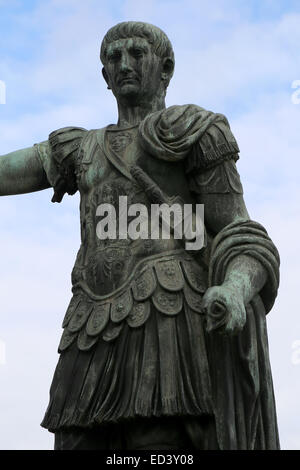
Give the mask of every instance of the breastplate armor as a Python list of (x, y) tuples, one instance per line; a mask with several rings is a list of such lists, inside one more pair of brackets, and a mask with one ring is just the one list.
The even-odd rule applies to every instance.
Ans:
[(83, 140), (79, 153), (76, 172), (81, 198), (80, 210), (81, 216), (81, 233), (82, 243), (72, 273), (73, 295), (63, 323), (64, 331), (58, 351), (64, 351), (77, 337), (78, 349), (86, 350), (92, 347), (100, 335), (106, 341), (110, 341), (118, 337), (125, 320), (132, 329), (145, 323), (150, 313), (150, 301), (160, 313), (167, 315), (176, 315), (182, 310), (184, 299), (195, 313), (201, 314), (200, 303), (207, 284), (207, 270), (193, 256), (185, 251), (182, 241), (171, 238), (167, 240), (137, 239), (99, 239), (95, 229), (100, 218), (95, 215), (99, 204), (108, 203), (118, 208), (119, 196), (127, 196), (128, 205), (137, 203), (145, 205), (150, 213), (151, 202), (143, 190), (132, 177), (129, 170), (130, 164), (137, 164), (149, 174), (168, 196), (180, 195), (184, 202), (192, 202), (181, 163), (171, 163), (157, 160), (141, 151), (137, 141), (137, 128), (131, 128), (123, 131), (108, 128), (105, 130), (89, 131)]

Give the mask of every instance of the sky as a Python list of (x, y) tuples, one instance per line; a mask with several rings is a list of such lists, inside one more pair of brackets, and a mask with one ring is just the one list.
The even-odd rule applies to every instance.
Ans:
[[(226, 115), (241, 150), (238, 168), (243, 186), (246, 204), (251, 217), (265, 226), (281, 255), (281, 284), (275, 305), (267, 318), (271, 359), (281, 445), (283, 449), (300, 449), (300, 324), (298, 299), (300, 272), (299, 230), (300, 114), (299, 94), (292, 84), (300, 78), (300, 1), (277, 0), (215, 0), (211, 2), (200, 0), (56, 0), (0, 0), (0, 103), (4, 101), (2, 83), (6, 84), (5, 103), (0, 105), (0, 155), (46, 140), (51, 131), (66, 126), (79, 126), (88, 129), (100, 128), (117, 120), (117, 110), (114, 100), (102, 77), (99, 56), (100, 43), (107, 30), (117, 22), (130, 20), (151, 22), (164, 30), (173, 44), (176, 62), (174, 75), (168, 90), (167, 105), (192, 103)], [(61, 332), (61, 323), (71, 295), (70, 275), (79, 245), (79, 196), (65, 197), (62, 204), (51, 204), (52, 190), (45, 191), (19, 196), (1, 197), (0, 205), (0, 449), (53, 449), (53, 435), (39, 426), (48, 403), (49, 388), (58, 358), (57, 349)]]

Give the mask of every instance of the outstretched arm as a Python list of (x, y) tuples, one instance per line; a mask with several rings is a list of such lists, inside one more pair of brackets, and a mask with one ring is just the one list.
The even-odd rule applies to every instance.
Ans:
[(27, 148), (13, 152), (6, 155), (0, 156), (0, 196), (20, 194), (38, 191), (49, 188), (50, 186), (42, 164), (38, 154), (37, 146)]

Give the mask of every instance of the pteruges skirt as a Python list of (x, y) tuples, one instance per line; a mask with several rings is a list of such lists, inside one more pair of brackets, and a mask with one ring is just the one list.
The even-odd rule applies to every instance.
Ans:
[(150, 315), (147, 322), (138, 328), (130, 328), (126, 323), (118, 337), (113, 341), (107, 342), (100, 338), (88, 352), (79, 350), (76, 343), (61, 353), (50, 390), (50, 400), (45, 416), (41, 425), (53, 432), (66, 427), (90, 427), (101, 424), (139, 416), (144, 417), (159, 416), (212, 414), (210, 381), (203, 316), (195, 312), (185, 302), (181, 312), (175, 316), (170, 316), (160, 313), (152, 304)]

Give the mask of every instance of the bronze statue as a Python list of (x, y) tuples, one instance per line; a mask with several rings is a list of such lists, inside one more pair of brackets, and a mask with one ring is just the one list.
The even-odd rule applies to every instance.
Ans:
[[(272, 380), (269, 359), (265, 316), (271, 309), (277, 294), (279, 279), (279, 255), (265, 229), (258, 223), (251, 220), (244, 203), (242, 187), (236, 167), (239, 149), (226, 118), (195, 105), (165, 107), (166, 91), (174, 69), (174, 55), (170, 41), (160, 29), (152, 25), (138, 22), (123, 22), (111, 28), (104, 37), (101, 48), (104, 78), (118, 102), (118, 123), (99, 130), (68, 127), (51, 132), (48, 140), (0, 158), (0, 195), (25, 193), (54, 187), (53, 202), (61, 202), (65, 194), (80, 193), (81, 244), (72, 273), (72, 297), (63, 322), (63, 332), (59, 347), (60, 356), (50, 391), (50, 401), (42, 425), (55, 434), (55, 449), (279, 449), (279, 443)], [(120, 196), (127, 197), (128, 204), (142, 204), (149, 208), (160, 199), (171, 201), (175, 198), (187, 204), (204, 204), (206, 245), (195, 253), (186, 249), (181, 240), (172, 235), (170, 239), (143, 237), (132, 239), (126, 237), (108, 238), (97, 236), (98, 206), (106, 203), (117, 207)]]

